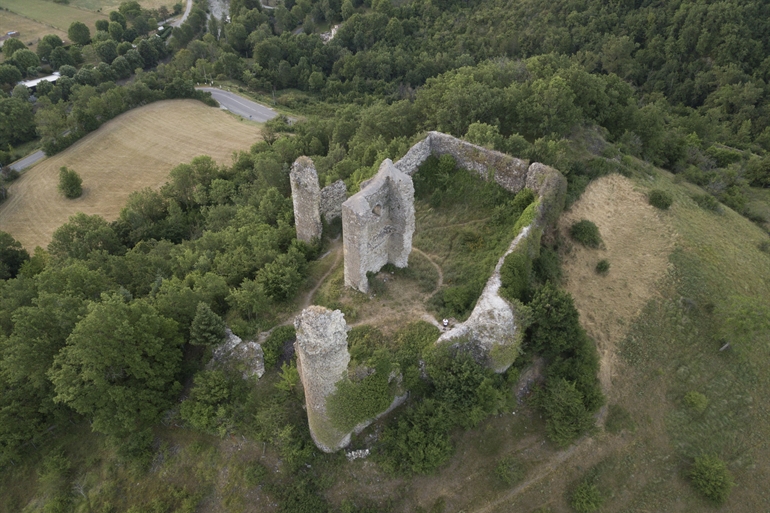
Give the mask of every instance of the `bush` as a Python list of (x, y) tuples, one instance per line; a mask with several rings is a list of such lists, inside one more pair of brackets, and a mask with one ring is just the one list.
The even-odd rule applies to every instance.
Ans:
[(602, 275), (606, 275), (609, 271), (610, 267), (610, 263), (605, 259), (601, 260), (597, 264), (595, 269), (598, 274)]
[(570, 498), (570, 505), (577, 513), (590, 513), (596, 511), (600, 508), (603, 501), (601, 494), (596, 486), (585, 481), (583, 481), (574, 490)]
[(549, 439), (560, 446), (565, 447), (594, 426), (593, 414), (585, 408), (583, 394), (576, 388), (575, 384), (564, 379), (549, 380), (544, 391), (539, 393), (536, 400), (546, 419), (546, 432)]
[(658, 189), (654, 189), (649, 192), (648, 199), (649, 204), (659, 209), (663, 210), (667, 210), (673, 203), (673, 199), (670, 194), (664, 191)]
[(594, 248), (601, 246), (602, 242), (598, 227), (592, 222), (584, 219), (573, 224), (570, 229), (570, 236), (576, 241), (587, 247)]
[(695, 391), (689, 391), (684, 397), (684, 401), (687, 406), (694, 411), (699, 414), (703, 413), (706, 409), (709, 403), (707, 397), (703, 394), (699, 392)]
[(553, 249), (546, 247), (542, 247), (538, 258), (533, 261), (532, 266), (535, 277), (539, 283), (544, 284), (549, 281), (553, 283), (560, 283), (562, 276), (561, 262), (558, 252)]
[(532, 264), (532, 262), (526, 252), (526, 241), (522, 241), (523, 248), (518, 248), (508, 255), (505, 259), (500, 271), (500, 276), (502, 284), (500, 291), (502, 296), (509, 300), (513, 299), (523, 301), (527, 300)]
[(709, 210), (713, 212), (719, 212), (719, 201), (713, 196), (709, 194), (703, 194), (701, 195), (695, 195), (691, 196), (692, 200), (702, 208)]
[(726, 464), (716, 456), (712, 455), (704, 455), (697, 458), (696, 459), (689, 475), (694, 487), (707, 498), (716, 504), (723, 504), (727, 499), (734, 483), (731, 475), (727, 469)]
[(525, 468), (517, 459), (511, 456), (503, 456), (498, 462), (495, 468), (495, 475), (501, 482), (507, 486), (510, 486), (522, 480), (525, 475)]
[(60, 167), (58, 190), (67, 198), (70, 199), (79, 198), (82, 194), (82, 180), (74, 170), (70, 170), (66, 167)]
[(279, 361), (283, 353), (284, 346), (286, 342), (295, 339), (295, 329), (291, 326), (281, 326), (274, 329), (266, 340), (262, 343), (262, 347), (264, 355), (264, 364), (266, 370), (272, 369)]
[(384, 468), (393, 473), (427, 473), (433, 471), (451, 456), (453, 449), (448, 433), (449, 427), (453, 425), (452, 416), (446, 407), (433, 400), (427, 399), (405, 411), (396, 422), (386, 427), (382, 435), (383, 459)]

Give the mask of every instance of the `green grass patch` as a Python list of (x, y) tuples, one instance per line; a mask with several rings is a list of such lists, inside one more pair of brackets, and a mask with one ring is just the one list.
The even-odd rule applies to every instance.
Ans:
[(414, 176), (415, 190), (416, 228), (412, 245), (433, 256), (444, 272), (444, 287), (432, 298), (430, 305), (440, 317), (453, 317), (464, 319), (469, 314), (496, 264), (516, 234), (517, 222), (535, 198), (531, 191), (524, 191), (515, 196), (492, 181), (483, 180), (473, 172), (457, 168), (452, 158), (446, 156), (439, 159), (431, 156)]

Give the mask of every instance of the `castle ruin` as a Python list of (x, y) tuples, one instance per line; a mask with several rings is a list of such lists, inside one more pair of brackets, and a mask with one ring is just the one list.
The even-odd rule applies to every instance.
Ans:
[(345, 285), (366, 293), (368, 288), (367, 272), (377, 272), (386, 264), (391, 263), (400, 268), (406, 267), (412, 247), (412, 237), (415, 225), (414, 196), (414, 188), (411, 177), (395, 167), (390, 159), (385, 159), (374, 178), (362, 184), (361, 191), (349, 198), (342, 206), (343, 239), (344, 249), (344, 273)]
[(346, 325), (343, 314), (338, 310), (332, 311), (323, 307), (313, 305), (304, 310), (295, 318), (297, 366), (304, 390), (310, 432), (316, 445), (325, 452), (334, 452), (348, 445), (351, 433), (345, 433), (334, 427), (327, 413), (326, 406), (327, 398), (335, 392), (337, 383), (346, 377), (350, 360), (347, 344), (347, 336)]
[(322, 225), (320, 217), (320, 207), (321, 193), (317, 173), (312, 160), (304, 156), (298, 158), (292, 166), (290, 173), (290, 180), (294, 210), (297, 239), (310, 243), (321, 238), (322, 233)]

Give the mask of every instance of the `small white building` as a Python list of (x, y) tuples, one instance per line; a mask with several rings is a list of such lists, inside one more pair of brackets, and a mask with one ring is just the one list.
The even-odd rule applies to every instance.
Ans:
[(60, 73), (55, 71), (52, 75), (30, 80), (18, 82), (17, 86), (18, 85), (23, 85), (32, 91), (35, 91), (37, 86), (42, 82), (48, 82), (55, 83), (60, 77)]

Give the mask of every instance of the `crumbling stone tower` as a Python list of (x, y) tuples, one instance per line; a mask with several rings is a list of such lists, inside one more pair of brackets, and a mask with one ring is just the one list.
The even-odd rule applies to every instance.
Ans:
[(290, 173), (290, 179), (295, 218), (295, 225), (298, 239), (310, 243), (320, 238), (322, 234), (322, 226), (320, 214), (321, 193), (317, 173), (312, 160), (308, 157), (302, 156), (297, 159), (292, 166)]
[(323, 307), (314, 305), (304, 310), (295, 318), (297, 363), (299, 373), (304, 389), (309, 426), (312, 437), (316, 445), (325, 452), (334, 452), (350, 443), (350, 432), (342, 432), (333, 426), (326, 409), (327, 398), (335, 392), (337, 383), (346, 377), (350, 357), (347, 347), (347, 338), (346, 325), (343, 314), (338, 310), (332, 311)]
[(361, 190), (342, 204), (342, 211), (345, 285), (352, 287), (364, 293), (368, 292), (367, 272), (377, 272), (386, 264), (391, 263), (401, 268), (406, 267), (412, 247), (412, 236), (415, 228), (414, 189), (412, 178), (395, 167), (390, 159), (385, 159), (374, 178), (361, 184)]

